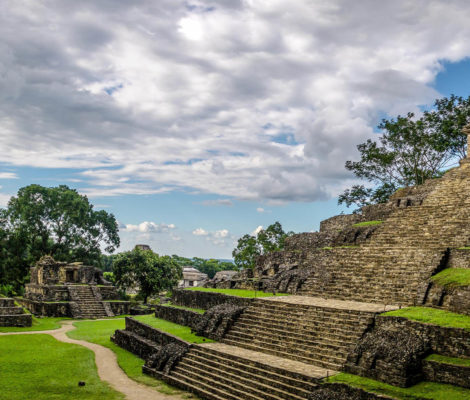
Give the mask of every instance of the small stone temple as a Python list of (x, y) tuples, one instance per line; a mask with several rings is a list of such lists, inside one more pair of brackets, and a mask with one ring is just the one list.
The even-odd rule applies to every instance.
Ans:
[(30, 269), (30, 283), (26, 285), (25, 297), (17, 300), (35, 315), (48, 316), (82, 318), (97, 318), (125, 314), (129, 312), (129, 302), (119, 300), (117, 289), (109, 282), (104, 279), (102, 271), (96, 267), (83, 265), (82, 263), (70, 263), (55, 261), (51, 256), (44, 256), (35, 266)]

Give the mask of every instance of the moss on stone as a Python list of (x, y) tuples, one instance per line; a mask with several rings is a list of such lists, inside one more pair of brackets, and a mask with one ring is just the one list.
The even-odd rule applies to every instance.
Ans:
[(426, 360), (453, 365), (463, 366), (470, 367), (470, 359), (468, 358), (461, 358), (449, 357), (437, 354), (432, 354), (426, 358)]
[(433, 282), (441, 286), (449, 287), (470, 286), (470, 269), (460, 268), (447, 268), (435, 275), (431, 278)]
[(378, 225), (382, 224), (384, 222), (381, 220), (374, 220), (372, 221), (367, 221), (354, 224), (353, 227), (364, 227)]

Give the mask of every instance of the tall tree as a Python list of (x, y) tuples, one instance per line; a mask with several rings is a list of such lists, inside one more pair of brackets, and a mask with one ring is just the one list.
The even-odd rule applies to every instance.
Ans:
[(160, 256), (151, 250), (142, 250), (135, 248), (134, 250), (117, 254), (113, 261), (113, 269), (114, 281), (121, 289), (138, 288), (140, 294), (146, 303), (149, 296), (158, 294), (162, 291), (171, 289), (177, 285), (178, 280), (182, 278), (182, 268), (169, 256)]
[(466, 99), (452, 95), (451, 97), (436, 100), (433, 110), (425, 112), (419, 119), (413, 113), (389, 119), (383, 119), (379, 127), (383, 133), (377, 141), (369, 140), (357, 146), (360, 156), (360, 161), (347, 161), (345, 167), (357, 177), (368, 182), (373, 186), (355, 185), (345, 191), (339, 198), (338, 203), (349, 206), (353, 204), (360, 206), (376, 203), (386, 202), (390, 196), (400, 187), (422, 184), (428, 179), (441, 176), (446, 168), (458, 158), (465, 158), (466, 136), (461, 130), (470, 120), (470, 97)]
[(286, 233), (279, 222), (276, 222), (265, 229), (258, 232), (256, 236), (246, 234), (238, 240), (237, 247), (233, 250), (232, 254), (234, 258), (235, 265), (241, 268), (254, 268), (258, 256), (274, 251), (283, 250), (285, 239), (292, 234), (292, 232)]
[(75, 190), (63, 185), (56, 187), (49, 188), (38, 185), (30, 185), (20, 189), (16, 197), (11, 197), (6, 210), (1, 210), (0, 217), (0, 239), (6, 244), (3, 248), (6, 254), (0, 263), (0, 282), (15, 280), (18, 284), (24, 280), (28, 273), (28, 268), (42, 256), (48, 254), (59, 260), (66, 261), (81, 261), (88, 264), (100, 265), (101, 245), (108, 252), (113, 252), (120, 242), (118, 234), (118, 225), (114, 216), (104, 211), (94, 211), (86, 196), (81, 195)]

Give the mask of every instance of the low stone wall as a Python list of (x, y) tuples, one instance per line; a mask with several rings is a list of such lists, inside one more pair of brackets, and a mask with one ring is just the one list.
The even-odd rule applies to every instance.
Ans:
[(15, 307), (14, 300), (15, 299), (9, 298), (4, 298), (0, 297), (0, 307)]
[(21, 298), (16, 298), (16, 301), (32, 313), (37, 316), (58, 317), (73, 317), (71, 309), (70, 302), (39, 302), (27, 299)]
[(103, 300), (119, 300), (119, 295), (115, 287), (113, 286), (102, 286), (100, 285), (96, 287), (99, 289), (101, 296)]
[(14, 315), (23, 314), (23, 308), (21, 307), (9, 306), (11, 307), (0, 307), (0, 315)]
[(202, 309), (206, 310), (214, 306), (227, 303), (242, 307), (248, 307), (254, 299), (252, 298), (245, 298), (227, 295), (219, 293), (198, 291), (194, 290), (187, 290), (179, 289), (173, 291), (172, 298), (172, 303), (183, 306)]
[(114, 343), (138, 356), (143, 359), (146, 360), (153, 354), (159, 351), (162, 347), (172, 343), (184, 346), (190, 346), (189, 343), (175, 336), (152, 327), (146, 324), (129, 317), (126, 317), (126, 330), (116, 330), (111, 339)]
[(450, 364), (438, 362), (430, 360), (426, 360), (424, 363), (423, 368), (424, 375), (426, 380), (429, 381), (448, 384), (455, 385), (463, 387), (470, 388), (470, 367)]
[(122, 315), (129, 314), (130, 312), (130, 302), (126, 301), (103, 301), (103, 303), (107, 304), (110, 306), (111, 310), (114, 314), (115, 315)]
[(319, 385), (308, 397), (308, 400), (377, 400), (394, 400), (393, 398), (372, 393), (368, 392), (358, 388), (354, 388), (345, 384), (334, 383), (328, 384)]
[(32, 315), (30, 314), (17, 314), (15, 315), (0, 315), (0, 327), (28, 327), (32, 325)]
[(203, 314), (194, 311), (188, 310), (183, 309), (175, 307), (160, 305), (155, 306), (155, 317), (163, 319), (181, 325), (187, 326), (193, 329), (195, 329), (197, 325), (201, 320)]

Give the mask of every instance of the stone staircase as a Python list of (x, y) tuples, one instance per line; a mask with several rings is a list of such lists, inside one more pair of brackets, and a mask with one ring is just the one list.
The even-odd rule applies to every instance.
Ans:
[(301, 287), (299, 294), (340, 299), (352, 299), (361, 301), (390, 304), (420, 304), (424, 303), (430, 277), (443, 267), (447, 249), (464, 246), (470, 244), (470, 199), (467, 195), (470, 191), (470, 162), (467, 158), (461, 162), (461, 166), (450, 171), (444, 175), (420, 205), (396, 209), (375, 232), (368, 242), (356, 249), (333, 249), (327, 265), (323, 266), (321, 273), (314, 271)]
[(341, 369), (347, 357), (349, 350), (358, 340), (373, 321), (375, 312), (340, 309), (328, 307), (297, 304), (291, 304), (279, 301), (256, 300), (252, 306), (248, 307), (224, 338), (223, 343), (302, 362), (318, 366), (336, 371)]
[(74, 304), (72, 308), (72, 313), (74, 318), (84, 318), (91, 319), (108, 317), (113, 315), (111, 311), (107, 310), (103, 302), (98, 298), (91, 285), (69, 285), (68, 288), (71, 298)]
[(214, 400), (299, 400), (306, 399), (308, 395), (317, 385), (318, 380), (327, 376), (328, 372), (319, 368), (293, 361), (287, 362), (283, 359), (258, 353), (219, 343), (212, 343), (192, 346), (189, 351), (164, 380), (173, 385), (195, 393), (205, 399)]

